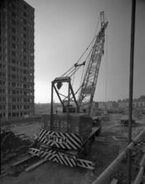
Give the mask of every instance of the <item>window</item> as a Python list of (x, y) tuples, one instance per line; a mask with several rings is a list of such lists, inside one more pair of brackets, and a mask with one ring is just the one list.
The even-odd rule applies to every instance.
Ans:
[(24, 8), (26, 11), (27, 7), (24, 3)]
[(16, 8), (15, 4), (12, 4), (12, 9), (16, 9)]
[(26, 48), (23, 48), (23, 52), (26, 52)]
[(16, 115), (16, 113), (13, 112), (12, 115), (14, 118)]
[(13, 34), (12, 39), (14, 42), (16, 39), (16, 38)]
[(12, 12), (12, 17), (16, 17), (16, 13), (14, 12)]
[(27, 24), (27, 23), (26, 19), (23, 19), (23, 23), (26, 24)]
[(12, 28), (12, 33), (16, 33), (16, 29), (14, 28)]
[[(24, 54), (23, 59), (26, 60), (26, 56)], [(27, 64), (25, 63), (23, 63), (23, 66), (27, 66)]]
[(12, 19), (12, 25), (16, 25), (16, 23), (15, 19)]
[(27, 17), (27, 13), (25, 12), (22, 14), (26, 17)]
[(12, 82), (12, 87), (15, 87), (16, 85), (16, 83)]
[(26, 45), (26, 41), (23, 41), (23, 45)]
[(28, 29), (25, 27), (23, 27), (23, 30), (26, 31)]
[(26, 34), (24, 32), (23, 37), (26, 38)]
[(16, 56), (16, 52), (14, 51), (12, 51), (12, 56)]
[(14, 48), (15, 50), (16, 46), (13, 42), (12, 44), (12, 48)]
[(15, 64), (16, 62), (16, 60), (12, 59), (12, 63)]
[(14, 90), (12, 90), (12, 94), (16, 94), (16, 91)]

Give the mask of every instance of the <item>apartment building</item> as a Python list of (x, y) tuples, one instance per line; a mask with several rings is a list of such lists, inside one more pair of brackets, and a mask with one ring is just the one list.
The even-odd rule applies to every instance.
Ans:
[(2, 0), (0, 3), (0, 119), (3, 120), (15, 119), (27, 117), (34, 115), (34, 8), (22, 0)]

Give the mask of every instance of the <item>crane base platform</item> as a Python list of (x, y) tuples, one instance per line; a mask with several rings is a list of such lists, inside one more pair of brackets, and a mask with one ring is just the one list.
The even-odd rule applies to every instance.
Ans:
[(78, 157), (74, 155), (70, 155), (56, 150), (50, 149), (46, 151), (35, 148), (30, 148), (29, 150), (29, 154), (33, 155), (31, 156), (36, 156), (47, 160), (50, 161), (57, 162), (57, 163), (71, 167), (78, 167), (76, 166), (92, 170), (96, 169), (95, 168), (95, 164), (91, 161), (79, 158), (76, 158)]

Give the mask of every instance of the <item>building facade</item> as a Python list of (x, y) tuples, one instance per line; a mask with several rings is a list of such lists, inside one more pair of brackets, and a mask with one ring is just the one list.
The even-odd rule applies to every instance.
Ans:
[(118, 103), (114, 101), (108, 101), (106, 102), (97, 102), (98, 104), (98, 109), (105, 110), (116, 110), (118, 107)]
[[(141, 96), (141, 97), (134, 99), (133, 100), (133, 108), (136, 109), (145, 109), (145, 96)], [(128, 109), (129, 105), (129, 100), (127, 99), (123, 100), (118, 101), (119, 108), (124, 109)]]
[(3, 120), (15, 119), (27, 117), (34, 115), (34, 8), (22, 0), (2, 0), (0, 3), (0, 119)]

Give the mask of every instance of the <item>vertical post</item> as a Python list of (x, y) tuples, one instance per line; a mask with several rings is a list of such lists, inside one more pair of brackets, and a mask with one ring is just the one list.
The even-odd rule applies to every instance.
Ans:
[(5, 91), (6, 103), (5, 101), (6, 105), (5, 117), (7, 121), (9, 118), (9, 110), (8, 106), (9, 102), (9, 98), (8, 89), (9, 91), (8, 76), (9, 73), (8, 68), (8, 11), (7, 6), (8, 8), (8, 2), (6, 1), (4, 1), (5, 5), (4, 3), (5, 13), (5, 18), (6, 22), (5, 27), (6, 32), (5, 30), (5, 37), (6, 35), (5, 39), (6, 39), (5, 45), (6, 43), (5, 48), (6, 48), (5, 53), (5, 60), (6, 66), (5, 75), (6, 79), (5, 84), (6, 86)]
[[(130, 49), (130, 68), (129, 85), (129, 121), (128, 138), (128, 145), (132, 140), (132, 117), (133, 101), (133, 79), (134, 63), (134, 48), (135, 32), (135, 18), (136, 4), (136, 0), (132, 0), (132, 8), (131, 12), (132, 10), (131, 17), (131, 32)], [(129, 150), (128, 157), (128, 184), (131, 184), (132, 175), (131, 174), (131, 150)]]
[(68, 133), (70, 131), (69, 128), (69, 115), (70, 101), (70, 80), (68, 83), (68, 98), (67, 111), (67, 127)]
[(50, 130), (52, 130), (53, 120), (53, 88), (54, 82), (52, 80), (51, 89), (51, 106), (50, 119)]

